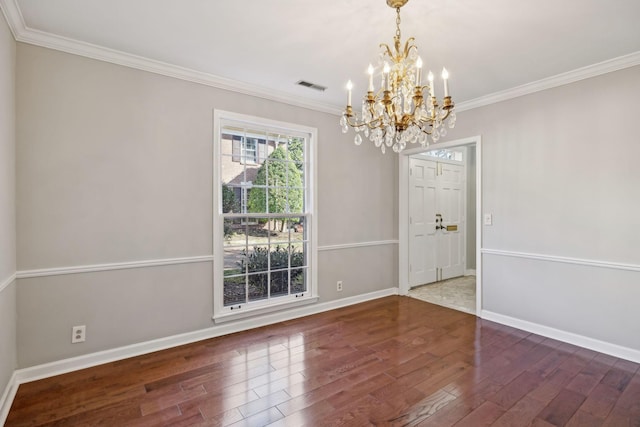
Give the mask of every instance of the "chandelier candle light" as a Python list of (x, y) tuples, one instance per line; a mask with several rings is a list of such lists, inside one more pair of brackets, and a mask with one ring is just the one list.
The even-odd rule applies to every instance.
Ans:
[[(353, 85), (350, 80), (347, 84), (347, 106), (340, 120), (343, 133), (347, 133), (350, 126), (354, 128), (356, 135), (354, 141), (356, 145), (360, 145), (363, 139), (361, 133), (385, 153), (387, 147), (391, 147), (397, 153), (403, 151), (408, 143), (418, 143), (423, 147), (429, 146), (429, 140), (436, 142), (447, 133), (446, 127), (453, 128), (456, 120), (453, 102), (449, 94), (448, 73), (446, 69), (441, 72), (444, 83), (444, 96), (441, 107), (435, 97), (434, 86), (434, 75), (430, 70), (427, 76), (428, 84), (422, 86), (422, 71), (423, 63), (417, 52), (413, 37), (409, 38), (401, 50), (400, 10), (409, 0), (386, 0), (387, 5), (396, 9), (396, 33), (394, 39), (394, 53), (387, 44), (381, 44), (381, 61), (383, 65), (381, 88), (375, 93), (373, 80), (374, 68), (370, 63), (368, 70), (368, 91), (362, 102), (362, 112), (359, 118), (352, 108), (352, 93)], [(428, 96), (422, 95), (428, 91)]]

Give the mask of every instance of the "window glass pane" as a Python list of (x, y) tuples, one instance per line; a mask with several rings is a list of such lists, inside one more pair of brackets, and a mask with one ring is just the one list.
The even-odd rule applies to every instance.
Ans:
[[(220, 146), (220, 155), (229, 157), (229, 161), (234, 155), (234, 150), (233, 137), (232, 135), (223, 133), (221, 137)], [(240, 159), (236, 160), (237, 161)]]
[(295, 244), (291, 244), (290, 249), (290, 265), (293, 269), (293, 267), (300, 267), (307, 266), (306, 257), (306, 244), (302, 243), (297, 243)]
[(270, 273), (270, 295), (273, 297), (288, 295), (289, 293), (289, 272), (288, 268), (283, 270), (280, 270)]
[(305, 240), (306, 231), (305, 222), (305, 217), (300, 217), (296, 218), (290, 219), (291, 223), (291, 233), (290, 237), (292, 242), (299, 242)]
[(268, 213), (284, 212), (285, 199), (286, 195), (281, 188), (286, 188), (286, 170), (285, 170), (282, 162), (274, 157), (283, 154), (276, 150), (264, 164), (267, 170), (266, 179), (264, 183), (269, 189), (267, 196), (265, 198), (265, 202), (268, 206), (266, 208)]
[[(303, 138), (295, 137), (291, 137), (288, 142), (288, 147), (287, 147), (289, 154), (290, 159), (295, 162), (301, 165), (304, 163), (304, 147), (305, 141)], [(301, 170), (301, 166), (299, 169)]]
[(244, 276), (225, 277), (224, 282), (224, 298), (223, 296), (224, 306), (238, 304), (242, 304), (246, 302), (246, 276), (242, 275)]
[(224, 246), (250, 246), (258, 244), (264, 244), (269, 243), (268, 218), (242, 217), (232, 217), (224, 219), (225, 234), (224, 239)]
[(299, 269), (291, 269), (291, 293), (294, 294), (302, 293), (307, 291), (307, 280), (306, 282), (307, 268), (301, 268)]
[(289, 253), (288, 251), (289, 245), (285, 244), (286, 245), (279, 245), (271, 246), (271, 254), (270, 252), (271, 260), (270, 269), (273, 270), (288, 268), (289, 264)]
[(224, 218), (223, 224), (224, 246), (237, 245), (244, 231), (239, 218)]
[(241, 213), (241, 201), (242, 189), (240, 186), (232, 185), (228, 185), (222, 184), (222, 213)]
[(298, 187), (299, 188), (287, 188), (287, 203), (288, 203), (286, 212), (291, 213), (303, 213), (303, 192), (302, 188)]
[(247, 201), (247, 213), (268, 213), (267, 208), (267, 193), (266, 188), (253, 186), (248, 192)]
[(241, 164), (242, 163), (232, 161), (232, 157), (228, 156), (222, 156), (220, 164), (221, 172), (221, 183), (229, 185), (230, 184), (240, 186), (245, 180), (245, 165)]
[(422, 154), (422, 155), (440, 158), (443, 159), (456, 161), (461, 162), (463, 161), (463, 151), (444, 149), (440, 149), (438, 150), (432, 150)]
[(247, 228), (247, 233), (248, 245), (250, 246), (258, 244), (266, 244), (269, 242), (268, 231), (268, 219), (264, 218), (246, 218)]
[(260, 300), (268, 298), (268, 273), (258, 273), (256, 274), (251, 274), (247, 276), (249, 287), (249, 301), (253, 301)]
[(290, 223), (288, 218), (282, 218), (280, 219), (274, 219), (269, 222), (269, 229), (270, 241), (273, 245), (273, 243), (288, 243), (289, 239), (289, 225)]
[(248, 273), (261, 272), (268, 271), (269, 267), (269, 245), (253, 245), (255, 246), (250, 246), (246, 252), (246, 257), (243, 261), (242, 267), (246, 266)]
[(224, 276), (229, 276), (241, 274), (247, 273), (246, 272), (245, 268), (246, 264), (245, 260), (246, 256), (245, 255), (246, 251), (244, 247), (240, 247), (232, 248), (228, 247), (224, 249)]

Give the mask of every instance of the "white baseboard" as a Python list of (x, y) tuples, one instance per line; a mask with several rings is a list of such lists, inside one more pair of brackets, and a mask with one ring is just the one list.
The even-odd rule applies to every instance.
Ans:
[(500, 314), (485, 310), (482, 310), (481, 316), (483, 319), (509, 326), (539, 335), (568, 343), (627, 360), (640, 364), (640, 350), (629, 348), (591, 338), (546, 326)]
[(398, 288), (388, 288), (383, 290), (327, 302), (315, 304), (281, 312), (226, 323), (209, 328), (130, 345), (34, 366), (17, 370), (14, 374), (16, 383), (20, 384), (103, 364), (199, 341), (293, 319), (319, 313), (384, 297), (398, 294)]
[(466, 269), (464, 273), (464, 276), (476, 276), (476, 269)]
[(19, 385), (17, 381), (17, 376), (15, 371), (5, 388), (4, 392), (0, 399), (0, 425), (4, 425), (17, 391)]

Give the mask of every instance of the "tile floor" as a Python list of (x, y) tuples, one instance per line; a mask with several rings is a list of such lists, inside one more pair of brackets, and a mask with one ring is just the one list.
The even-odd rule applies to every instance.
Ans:
[(412, 288), (409, 292), (408, 296), (418, 299), (471, 314), (475, 314), (476, 304), (476, 276), (461, 276), (463, 277), (454, 278)]

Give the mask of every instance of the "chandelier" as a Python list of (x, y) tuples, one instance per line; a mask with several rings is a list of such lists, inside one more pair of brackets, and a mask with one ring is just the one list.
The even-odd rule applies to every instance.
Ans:
[(447, 133), (447, 127), (451, 128), (455, 126), (456, 116), (454, 110), (454, 104), (449, 93), (447, 70), (443, 68), (442, 77), (444, 84), (444, 95), (441, 106), (435, 96), (433, 82), (435, 77), (430, 70), (427, 76), (428, 84), (422, 85), (422, 60), (419, 56), (413, 37), (409, 38), (402, 48), (400, 26), (400, 8), (406, 4), (408, 0), (386, 0), (387, 5), (396, 9), (396, 33), (394, 39), (394, 51), (386, 44), (379, 44), (382, 51), (380, 55), (382, 70), (381, 88), (376, 93), (373, 82), (374, 68), (370, 63), (368, 70), (368, 91), (362, 102), (362, 112), (359, 116), (351, 106), (353, 85), (350, 80), (347, 84), (347, 106), (340, 120), (343, 133), (347, 133), (350, 125), (356, 132), (354, 143), (359, 146), (363, 140), (363, 135), (384, 153), (387, 147), (391, 147), (396, 154), (403, 151), (409, 143), (417, 143), (424, 147), (428, 146), (430, 142), (436, 142)]

